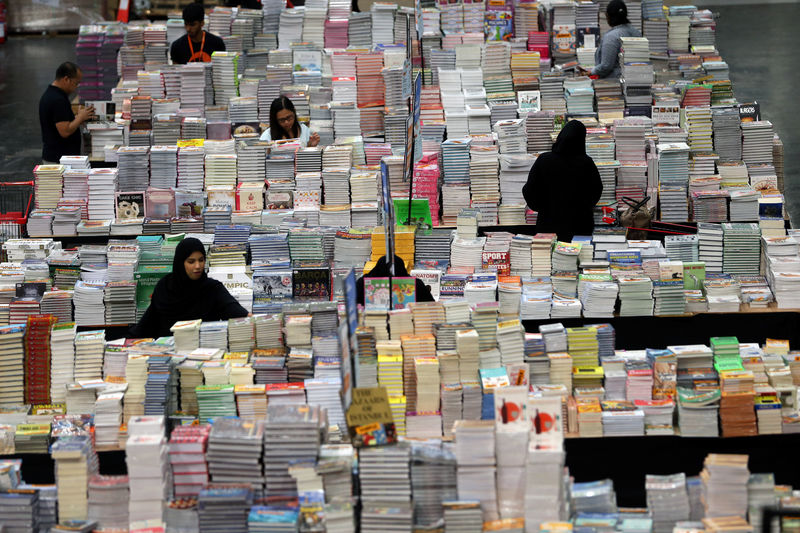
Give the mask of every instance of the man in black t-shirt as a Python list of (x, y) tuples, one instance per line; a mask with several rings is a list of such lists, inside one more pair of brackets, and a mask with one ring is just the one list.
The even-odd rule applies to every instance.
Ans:
[(64, 62), (57, 68), (55, 80), (48, 87), (40, 99), (39, 106), (39, 114), (43, 145), (42, 158), (44, 163), (53, 163), (57, 164), (63, 155), (80, 155), (81, 149), (81, 142), (80, 125), (94, 116), (94, 107), (85, 107), (79, 110), (77, 117), (73, 112), (69, 99), (69, 95), (75, 92), (80, 84), (82, 78), (82, 74), (78, 66), (70, 62)]
[(217, 51), (226, 51), (224, 41), (219, 37), (203, 30), (204, 22), (204, 10), (201, 4), (191, 3), (183, 11), (183, 17), (185, 28), (187, 33), (172, 43), (170, 54), (173, 64), (185, 64), (189, 62), (210, 62), (212, 52)]

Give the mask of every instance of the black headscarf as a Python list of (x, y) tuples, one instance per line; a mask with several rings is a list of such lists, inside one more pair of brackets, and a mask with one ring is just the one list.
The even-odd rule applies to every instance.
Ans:
[(195, 238), (190, 237), (182, 240), (176, 248), (173, 260), (172, 272), (170, 276), (170, 289), (181, 292), (193, 290), (201, 286), (203, 281), (207, 279), (207, 275), (204, 271), (200, 279), (196, 280), (189, 278), (184, 265), (185, 261), (195, 252), (200, 252), (205, 260), (206, 255), (205, 248), (201, 241)]
[(201, 319), (205, 321), (223, 320), (247, 316), (248, 312), (233, 298), (222, 283), (208, 277), (205, 271), (199, 280), (193, 280), (187, 275), (184, 262), (193, 252), (201, 252), (205, 258), (205, 247), (197, 238), (186, 238), (176, 247), (172, 272), (161, 279), (154, 289), (149, 308), (139, 323), (130, 330), (129, 336), (137, 338), (167, 336), (171, 335), (170, 329), (175, 322), (186, 320)]
[(622, 0), (611, 0), (607, 6), (606, 11), (607, 19), (610, 26), (613, 27), (624, 24), (629, 24), (627, 4)]
[[(358, 303), (364, 305), (364, 278), (370, 278), (391, 277), (387, 256), (380, 257), (371, 271), (365, 274), (357, 280), (357, 299)], [(429, 288), (420, 279), (416, 279), (416, 290), (415, 301), (420, 302), (424, 302), (435, 301)], [(403, 260), (395, 254), (394, 259), (394, 277), (410, 277)]]
[(577, 120), (572, 120), (566, 124), (560, 132), (556, 140), (552, 146), (552, 152), (564, 156), (586, 156), (586, 151), (585, 147), (586, 139), (586, 129), (583, 123)]
[(552, 151), (541, 154), (535, 162), (529, 174), (528, 180), (522, 191), (528, 206), (538, 214), (536, 231), (540, 233), (557, 233), (559, 240), (570, 242), (575, 235), (590, 235), (594, 229), (593, 210), (601, 195), (603, 188), (600, 176), (596, 166), (585, 150), (586, 128), (580, 121), (572, 120), (563, 127), (552, 147)]

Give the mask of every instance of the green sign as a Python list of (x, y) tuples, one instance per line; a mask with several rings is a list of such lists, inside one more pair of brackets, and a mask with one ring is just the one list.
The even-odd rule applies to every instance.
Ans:
[(395, 216), (398, 225), (407, 225), (416, 226), (422, 229), (428, 229), (432, 228), (432, 221), (429, 203), (429, 199), (415, 199), (411, 200), (411, 215), (409, 220), (409, 199), (393, 199)]

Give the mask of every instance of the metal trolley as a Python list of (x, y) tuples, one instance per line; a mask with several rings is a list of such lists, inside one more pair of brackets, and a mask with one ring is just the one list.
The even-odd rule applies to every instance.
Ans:
[[(34, 181), (6, 182), (0, 180), (0, 245), (10, 239), (25, 237), (27, 219), (33, 203)], [(0, 248), (0, 261), (7, 261), (6, 251)]]

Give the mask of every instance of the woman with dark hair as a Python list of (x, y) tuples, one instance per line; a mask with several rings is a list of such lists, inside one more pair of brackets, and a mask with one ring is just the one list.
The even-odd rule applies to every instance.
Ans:
[(552, 151), (541, 154), (536, 160), (529, 174), (528, 180), (522, 191), (527, 204), (533, 210), (538, 212), (537, 225), (537, 233), (557, 233), (559, 241), (570, 242), (575, 235), (590, 235), (594, 227), (593, 209), (602, 194), (603, 186), (597, 167), (585, 151), (586, 128), (580, 121), (572, 120), (564, 126), (552, 147)]
[(178, 244), (173, 261), (173, 271), (160, 280), (156, 286), (152, 295), (150, 305), (139, 323), (130, 329), (128, 336), (132, 338), (154, 338), (171, 335), (170, 329), (177, 321), (200, 319), (204, 321), (215, 321), (248, 316), (248, 312), (230, 294), (222, 283), (207, 276), (205, 270), (205, 248), (197, 238), (186, 238)]
[(291, 100), (285, 96), (281, 96), (273, 100), (270, 107), (270, 127), (261, 135), (260, 140), (265, 141), (269, 141), (285, 139), (299, 139), (304, 146), (314, 147), (318, 145), (320, 138), (318, 133), (311, 133), (309, 128), (305, 125), (300, 123), (297, 119), (295, 108)]
[[(371, 271), (358, 278), (356, 282), (357, 303), (364, 305), (364, 278), (377, 278), (384, 277), (391, 277), (387, 256), (380, 257)], [(415, 302), (430, 302), (435, 301), (429, 288), (421, 279), (416, 279), (416, 287)], [(410, 277), (403, 261), (399, 256), (394, 255), (394, 277)]]
[(622, 42), (621, 37), (641, 37), (640, 32), (630, 24), (627, 7), (623, 0), (610, 0), (606, 10), (606, 19), (611, 28), (603, 37), (595, 53), (595, 66), (589, 72), (602, 78), (620, 78), (621, 70), (618, 57)]

